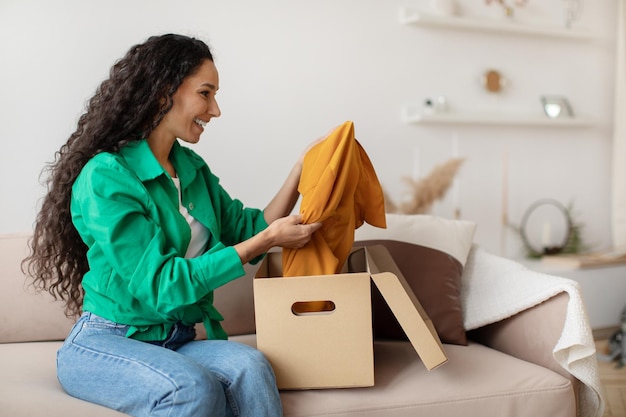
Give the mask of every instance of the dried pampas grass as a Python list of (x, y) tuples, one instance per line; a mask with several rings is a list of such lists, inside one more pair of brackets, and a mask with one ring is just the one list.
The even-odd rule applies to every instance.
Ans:
[(429, 213), (434, 202), (444, 197), (465, 158), (452, 158), (445, 163), (435, 166), (428, 176), (417, 180), (405, 176), (403, 180), (409, 184), (412, 194), (411, 199), (398, 205), (393, 202), (386, 193), (384, 195), (386, 208), (387, 212), (392, 213), (417, 214), (422, 214)]

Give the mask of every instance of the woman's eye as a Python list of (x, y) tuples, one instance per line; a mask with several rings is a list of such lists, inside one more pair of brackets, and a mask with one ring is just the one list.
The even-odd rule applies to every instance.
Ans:
[(209, 91), (203, 91), (199, 93), (205, 97), (209, 97), (210, 93)]

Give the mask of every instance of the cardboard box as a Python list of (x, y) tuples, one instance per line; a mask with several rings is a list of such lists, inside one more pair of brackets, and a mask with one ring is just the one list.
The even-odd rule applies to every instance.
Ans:
[(282, 389), (336, 388), (343, 387), (365, 387), (374, 385), (374, 363), (370, 279), (374, 282), (389, 305), (427, 369), (431, 370), (448, 361), (441, 342), (430, 320), (385, 247), (378, 245), (353, 250), (341, 274), (282, 278), (282, 252), (268, 253), (258, 270), (254, 282), (254, 293), (257, 339), (257, 348), (264, 353), (272, 365), (276, 375), (278, 387)]

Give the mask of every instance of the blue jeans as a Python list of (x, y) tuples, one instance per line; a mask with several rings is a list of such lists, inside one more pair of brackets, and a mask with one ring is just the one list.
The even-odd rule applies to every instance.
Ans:
[(191, 340), (196, 333), (188, 326), (175, 326), (167, 340), (157, 345), (124, 337), (129, 326), (115, 323), (87, 312), (77, 321), (57, 355), (57, 371), (59, 382), (67, 393), (75, 397), (111, 408), (133, 416), (206, 417), (238, 416), (243, 417), (282, 417), (282, 408), (272, 368), (261, 352), (244, 344), (220, 340)]

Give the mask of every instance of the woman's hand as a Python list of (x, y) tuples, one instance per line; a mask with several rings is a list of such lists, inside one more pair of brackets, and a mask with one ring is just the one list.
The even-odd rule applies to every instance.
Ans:
[(291, 215), (286, 217), (280, 218), (270, 224), (266, 230), (274, 246), (278, 246), (286, 248), (300, 248), (310, 241), (312, 234), (322, 226), (321, 222), (309, 224), (301, 224), (302, 219), (301, 215)]
[(310, 241), (313, 233), (322, 226), (321, 222), (309, 224), (301, 224), (302, 219), (300, 215), (291, 215), (286, 217), (282, 217), (272, 222), (266, 229), (249, 239), (234, 246), (243, 264), (247, 263), (258, 256), (276, 246), (287, 248), (300, 248)]
[[(282, 186), (275, 196), (264, 209), (265, 220), (270, 224), (292, 212), (299, 197), (298, 186), (302, 172), (305, 156), (314, 146), (326, 139), (329, 136), (327, 135), (317, 139), (308, 145), (290, 172)], [(334, 129), (329, 132), (330, 134)]]

